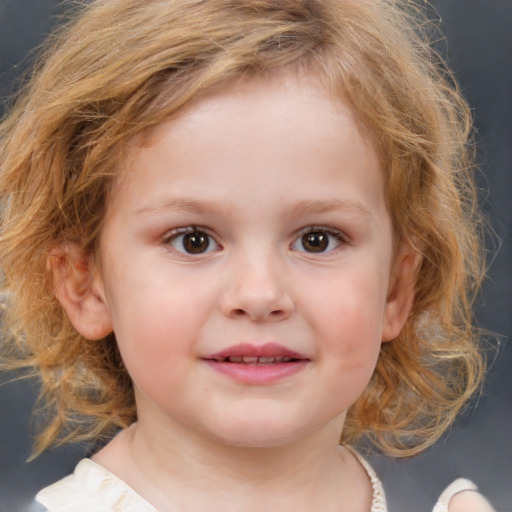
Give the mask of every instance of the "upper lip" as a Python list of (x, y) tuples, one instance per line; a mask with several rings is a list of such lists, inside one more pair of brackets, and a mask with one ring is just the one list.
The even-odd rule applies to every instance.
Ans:
[(292, 359), (309, 359), (305, 355), (275, 343), (268, 343), (261, 345), (255, 345), (248, 343), (243, 343), (241, 344), (233, 345), (221, 351), (204, 356), (203, 359), (210, 360), (222, 360), (231, 357), (241, 357), (245, 356), (252, 357), (288, 357)]

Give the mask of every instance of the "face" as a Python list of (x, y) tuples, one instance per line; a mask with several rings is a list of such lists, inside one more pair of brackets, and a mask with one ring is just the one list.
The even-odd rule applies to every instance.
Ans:
[(135, 388), (139, 421), (157, 421), (235, 446), (274, 446), (297, 440), (334, 423), (341, 427), (345, 412), (364, 390), (373, 372), (382, 341), (391, 337), (394, 311), (390, 282), (393, 249), (392, 225), (385, 203), (382, 170), (370, 137), (358, 126), (348, 105), (332, 97), (314, 80), (299, 83), (294, 76), (284, 74), (265, 80), (254, 79), (230, 86), (197, 102), (179, 117), (159, 126), (144, 143), (134, 141), (115, 181), (101, 239), (101, 273), (96, 284)]

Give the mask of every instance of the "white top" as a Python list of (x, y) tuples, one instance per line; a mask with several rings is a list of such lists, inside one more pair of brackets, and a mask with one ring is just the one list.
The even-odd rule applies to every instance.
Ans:
[(35, 498), (50, 512), (144, 512), (156, 512), (158, 511), (124, 482), (112, 473), (90, 459), (86, 458), (81, 460), (76, 467), (74, 473), (40, 491)]
[[(116, 476), (90, 459), (83, 459), (78, 463), (73, 474), (49, 486), (38, 493), (36, 500), (46, 508), (48, 512), (158, 512), (155, 508), (124, 482)], [(369, 464), (361, 455), (352, 451), (366, 471), (370, 479), (373, 491), (372, 503), (370, 512), (388, 512), (385, 496), (382, 484)], [(449, 486), (442, 494), (432, 512), (448, 512), (448, 503), (455, 494), (464, 490), (477, 490), (476, 486), (468, 480), (459, 479)]]

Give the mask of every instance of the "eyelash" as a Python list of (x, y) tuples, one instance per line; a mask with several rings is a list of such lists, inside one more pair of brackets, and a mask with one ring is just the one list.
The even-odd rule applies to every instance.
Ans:
[[(291, 245), (291, 247), (298, 243), (304, 243), (304, 237), (308, 235), (319, 234), (328, 236), (327, 241), (327, 246), (325, 249), (316, 251), (298, 250), (298, 252), (309, 254), (323, 254), (332, 253), (338, 250), (340, 246), (346, 245), (349, 241), (348, 237), (342, 232), (336, 229), (323, 226), (311, 226), (300, 231), (297, 237)], [(333, 239), (334, 238), (336, 242), (335, 247), (329, 248)]]
[[(178, 228), (166, 234), (162, 242), (165, 246), (171, 246), (176, 252), (191, 256), (208, 254), (219, 248), (220, 246), (211, 235), (209, 235), (206, 229), (196, 226), (190, 226), (188, 227)], [(195, 252), (191, 251), (187, 251), (183, 245), (185, 242), (184, 236), (189, 235), (195, 235), (193, 234), (201, 235), (205, 235), (207, 243), (204, 251), (199, 251)], [(174, 245), (182, 237), (183, 237), (181, 242), (182, 248), (180, 249)], [(196, 242), (200, 242), (200, 240), (196, 240)]]
[[(296, 237), (290, 245), (291, 249), (301, 253), (310, 254), (323, 254), (335, 252), (341, 246), (347, 244), (349, 240), (345, 234), (339, 230), (322, 226), (310, 226), (300, 231)], [(174, 250), (179, 253), (191, 256), (198, 255), (204, 255), (219, 249), (221, 247), (207, 231), (206, 229), (196, 226), (190, 226), (188, 227), (178, 228), (166, 234), (162, 241), (163, 245), (169, 246)], [(319, 235), (319, 239), (315, 240), (312, 238), (310, 241), (318, 244), (319, 250), (305, 250), (304, 245), (306, 235)], [(192, 237), (189, 241), (192, 245), (189, 249), (193, 248), (194, 243), (197, 247), (197, 253), (192, 250), (187, 250), (183, 244), (186, 243), (184, 236), (195, 235), (199, 235), (195, 241)], [(302, 244), (301, 249), (293, 247), (297, 244)], [(331, 247), (333, 237), (335, 240), (335, 246)], [(325, 240), (322, 239), (324, 235), (328, 235)], [(178, 242), (181, 247), (178, 247)]]

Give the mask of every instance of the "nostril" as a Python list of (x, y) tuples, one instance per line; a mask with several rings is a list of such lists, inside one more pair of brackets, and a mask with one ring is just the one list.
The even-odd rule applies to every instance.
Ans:
[(279, 309), (268, 311), (254, 311), (250, 312), (242, 308), (236, 308), (231, 311), (231, 316), (234, 318), (239, 318), (247, 316), (257, 320), (274, 319), (278, 319), (285, 315), (285, 311), (283, 309)]
[(232, 289), (223, 296), (219, 305), (222, 313), (228, 317), (241, 320), (247, 318), (257, 322), (266, 321), (280, 321), (288, 317), (294, 309), (293, 300), (286, 294), (280, 294), (277, 289), (270, 293), (273, 290), (261, 290), (254, 286), (250, 287), (247, 286), (242, 289)]

